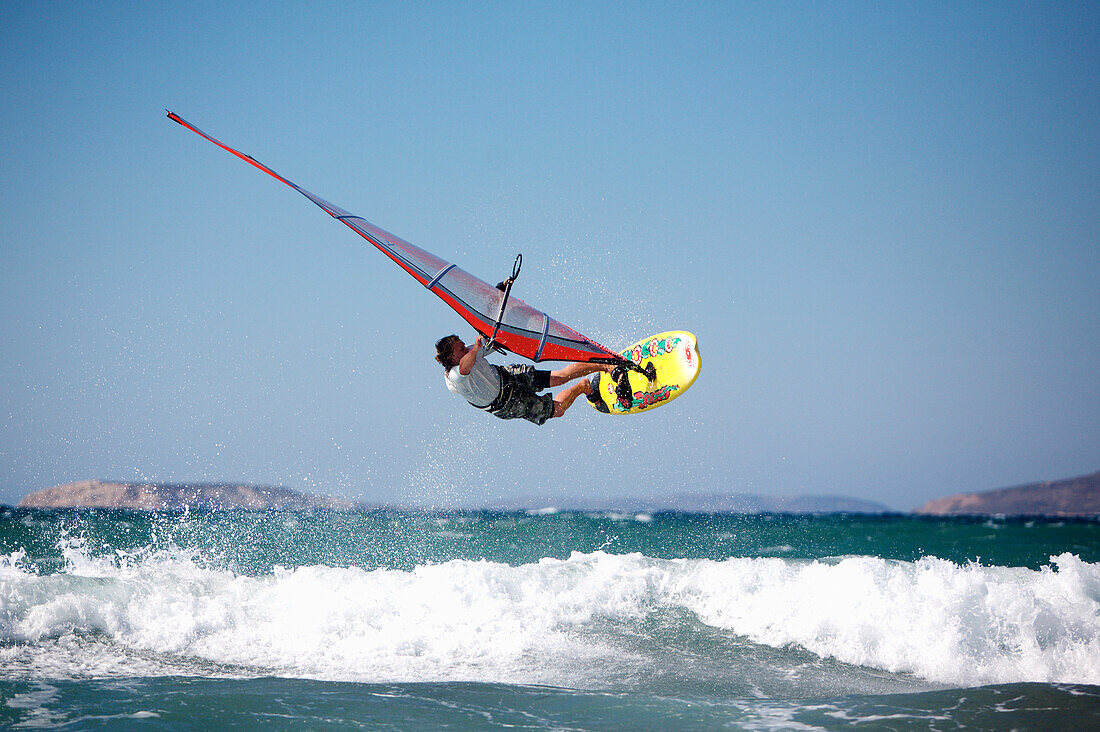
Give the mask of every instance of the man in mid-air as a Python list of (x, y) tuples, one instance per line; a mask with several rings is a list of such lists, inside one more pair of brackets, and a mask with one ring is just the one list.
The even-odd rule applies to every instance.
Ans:
[[(437, 360), (445, 369), (445, 381), (449, 390), (465, 399), (472, 405), (503, 419), (523, 418), (540, 426), (551, 418), (562, 416), (582, 393), (597, 407), (603, 406), (598, 396), (597, 387), (600, 372), (616, 373), (617, 381), (627, 384), (625, 371), (613, 365), (588, 363), (571, 363), (556, 371), (539, 370), (528, 364), (497, 366), (489, 363), (485, 357), (491, 350), (480, 335), (469, 347), (456, 335), (450, 335), (436, 342)], [(558, 386), (592, 374), (592, 379), (582, 380), (555, 395), (538, 393), (548, 388)]]

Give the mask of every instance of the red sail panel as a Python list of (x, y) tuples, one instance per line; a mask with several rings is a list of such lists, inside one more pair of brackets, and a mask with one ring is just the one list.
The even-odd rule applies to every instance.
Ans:
[[(443, 300), (476, 330), (487, 337), (492, 333), (499, 313), (503, 293), (495, 287), (435, 255), (397, 237), (303, 189), (253, 158), (230, 147), (203, 132), (174, 113), (168, 112), (169, 118), (296, 190), (322, 209), (354, 230)], [(620, 356), (515, 297), (510, 296), (495, 341), (504, 348), (534, 361), (553, 360), (611, 363), (622, 362)]]

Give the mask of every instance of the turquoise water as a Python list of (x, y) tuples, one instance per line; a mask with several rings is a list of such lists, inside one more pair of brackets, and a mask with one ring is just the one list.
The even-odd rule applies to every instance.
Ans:
[(206, 729), (219, 727), (621, 729), (840, 728), (857, 721), (876, 728), (912, 729), (976, 727), (1060, 728), (1100, 723), (1100, 523), (1093, 521), (917, 518), (908, 516), (507, 513), (461, 512), (165, 513), (0, 509), (0, 725)]

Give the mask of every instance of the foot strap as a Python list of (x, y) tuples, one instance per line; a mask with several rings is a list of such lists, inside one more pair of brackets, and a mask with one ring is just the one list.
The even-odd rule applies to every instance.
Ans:
[(616, 396), (620, 407), (626, 412), (633, 407), (633, 395), (629, 381), (627, 367), (620, 365), (614, 368), (611, 373), (611, 378), (616, 382)]

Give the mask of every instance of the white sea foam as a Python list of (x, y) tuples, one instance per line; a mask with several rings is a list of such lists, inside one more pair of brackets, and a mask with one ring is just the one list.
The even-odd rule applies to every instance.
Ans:
[(568, 685), (592, 684), (609, 662), (645, 667), (645, 658), (624, 658), (597, 629), (604, 623), (631, 624), (670, 610), (765, 645), (802, 647), (822, 657), (956, 685), (1030, 681), (1100, 683), (1100, 567), (1064, 553), (1042, 570), (964, 565), (933, 559), (902, 563), (863, 556), (814, 562), (778, 559), (658, 560), (639, 555), (581, 554), (516, 567), (485, 561), (455, 561), (403, 571), (309, 566), (252, 577), (202, 566), (185, 553), (158, 551), (139, 557), (91, 557), (78, 545), (71, 545), (63, 572), (44, 576), (26, 570), (22, 552), (0, 558), (0, 667), (36, 675), (67, 676), (185, 673), (197, 663), (250, 673), (381, 682), (470, 680)]
[(674, 595), (703, 620), (771, 646), (798, 645), (822, 656), (895, 672), (908, 672), (939, 682), (963, 685), (1030, 681), (1100, 683), (1100, 565), (1084, 563), (1074, 555), (1062, 554), (1041, 570), (957, 564), (929, 557), (914, 563), (863, 557), (847, 558), (834, 563), (755, 559), (692, 563), (689, 570), (676, 578)]

